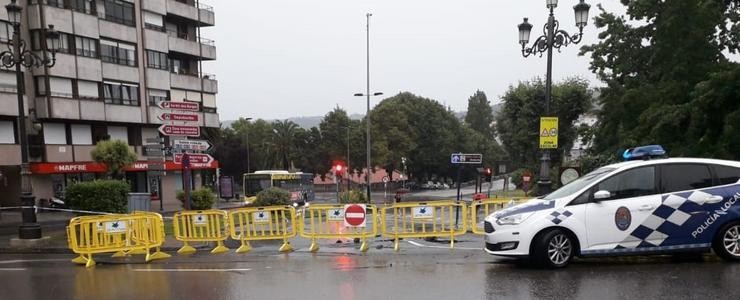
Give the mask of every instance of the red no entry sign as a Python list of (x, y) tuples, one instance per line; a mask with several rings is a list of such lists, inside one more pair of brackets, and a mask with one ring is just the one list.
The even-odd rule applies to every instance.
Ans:
[(345, 206), (345, 210), (344, 208), (345, 214), (344, 225), (347, 227), (365, 227), (366, 223), (366, 206), (363, 204), (349, 204)]

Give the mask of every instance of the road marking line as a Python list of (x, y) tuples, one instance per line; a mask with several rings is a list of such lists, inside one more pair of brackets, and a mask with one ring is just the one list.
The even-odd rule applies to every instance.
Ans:
[(25, 268), (0, 268), (0, 271), (24, 271), (28, 269)]
[(33, 262), (41, 262), (60, 261), (68, 261), (68, 259), (36, 259), (34, 260), (10, 260), (0, 261), (0, 264), (12, 264), (16, 263)]
[(253, 270), (249, 268), (245, 268), (243, 269), (133, 269), (133, 271), (148, 272), (224, 272), (245, 271), (249, 271)]
[[(449, 249), (449, 247), (447, 246), (426, 245), (413, 241), (408, 241), (407, 239), (407, 242), (415, 246), (419, 247), (432, 248), (445, 249)], [(482, 248), (478, 248), (460, 247), (456, 247), (453, 249), (468, 250), (483, 250)]]

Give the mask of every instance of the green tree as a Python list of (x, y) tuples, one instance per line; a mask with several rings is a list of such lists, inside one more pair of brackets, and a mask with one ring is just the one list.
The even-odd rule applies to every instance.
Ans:
[(290, 170), (292, 165), (292, 158), (295, 153), (296, 137), (301, 128), (295, 123), (289, 120), (279, 121), (273, 121), (274, 142), (278, 155), (279, 160), (282, 164), (282, 169), (286, 170)]
[(697, 155), (738, 159), (740, 155), (736, 140), (740, 104), (737, 100), (740, 89), (737, 84), (738, 64), (730, 61), (726, 53), (737, 53), (740, 47), (740, 1), (675, 0), (668, 2), (652, 0), (622, 1), (627, 8), (627, 17), (619, 17), (602, 9), (594, 23), (601, 30), (599, 43), (582, 47), (581, 53), (591, 55), (591, 69), (606, 85), (600, 92), (599, 101), (601, 105), (600, 118), (594, 140), (594, 152), (613, 156), (618, 150), (643, 144), (663, 144), (672, 156)]
[(137, 159), (136, 153), (132, 151), (128, 144), (126, 142), (119, 140), (102, 140), (97, 143), (95, 147), (91, 152), (91, 156), (95, 162), (102, 163), (107, 166), (107, 175), (110, 177), (119, 179), (123, 177), (124, 169), (125, 167), (134, 163)]
[[(497, 118), (497, 133), (515, 168), (527, 168), (534, 171), (539, 161), (539, 117), (544, 116), (545, 84), (540, 78), (532, 81), (519, 83), (516, 87), (511, 86), (502, 98), (503, 102), (503, 107)], [(575, 122), (579, 116), (590, 108), (593, 94), (585, 80), (576, 78), (572, 78), (553, 85), (550, 109), (550, 115), (559, 117), (558, 151), (552, 151), (553, 166), (558, 166), (562, 158), (562, 154), (567, 153), (571, 148), (577, 133)]]
[(494, 138), (494, 132), (492, 126), (494, 119), (492, 107), (484, 92), (479, 90), (468, 99), (468, 105), (467, 112), (465, 116), (465, 123), (469, 125), (471, 128), (487, 137)]

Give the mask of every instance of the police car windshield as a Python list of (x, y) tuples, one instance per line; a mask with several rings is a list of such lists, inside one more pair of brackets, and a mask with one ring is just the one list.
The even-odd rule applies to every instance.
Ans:
[(588, 185), (601, 178), (613, 171), (616, 168), (600, 168), (583, 176), (564, 186), (549, 194), (542, 198), (546, 200), (552, 200), (568, 196), (574, 193), (579, 191)]

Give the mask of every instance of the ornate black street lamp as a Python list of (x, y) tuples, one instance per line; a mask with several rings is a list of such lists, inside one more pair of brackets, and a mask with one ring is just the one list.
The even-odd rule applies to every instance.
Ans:
[[(19, 136), (21, 151), (21, 186), (22, 224), (19, 228), (19, 239), (41, 239), (41, 228), (37, 221), (34, 207), (35, 201), (32, 191), (28, 153), (28, 142), (26, 133), (25, 112), (23, 97), (25, 92), (23, 76), (21, 66), (28, 68), (37, 67), (52, 67), (55, 63), (55, 52), (60, 34), (55, 31), (52, 25), (42, 31), (41, 42), (44, 47), (41, 56), (26, 49), (26, 42), (20, 38), (20, 31), (22, 7), (16, 3), (16, 0), (11, 0), (11, 3), (5, 6), (7, 10), (9, 20), (13, 27), (13, 35), (12, 40), (8, 45), (8, 50), (0, 52), (0, 62), (2, 66), (9, 69), (15, 67), (17, 83), (18, 113), (17, 125), (19, 132)], [(49, 50), (51, 57), (47, 57), (47, 49), (43, 41), (50, 41), (53, 46)]]
[[(531, 47), (527, 47), (533, 25), (528, 22), (528, 18), (524, 18), (524, 22), (518, 25), (519, 33), (519, 42), (522, 47), (522, 55), (525, 57), (539, 53), (541, 58), (543, 53), (547, 52), (546, 94), (545, 107), (545, 116), (549, 116), (550, 112), (549, 106), (551, 100), (552, 72), (552, 56), (553, 48), (560, 52), (560, 48), (572, 44), (578, 44), (581, 40), (583, 36), (583, 29), (587, 24), (590, 5), (581, 0), (574, 8), (576, 26), (580, 29), (578, 33), (572, 35), (565, 31), (559, 28), (559, 23), (554, 16), (554, 10), (557, 6), (559, 0), (546, 0), (547, 7), (550, 11), (548, 21), (543, 27), (543, 35), (537, 38)], [(551, 192), (551, 185), (549, 173), (550, 165), (550, 154), (548, 149), (542, 151), (540, 174), (538, 184), (538, 195), (544, 195)]]

